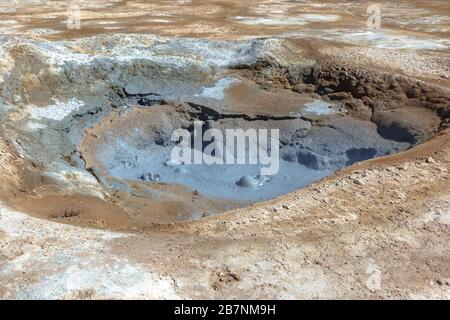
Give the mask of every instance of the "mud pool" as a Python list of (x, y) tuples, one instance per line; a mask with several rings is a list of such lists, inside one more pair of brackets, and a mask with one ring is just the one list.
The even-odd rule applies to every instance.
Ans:
[(230, 199), (240, 201), (259, 201), (274, 198), (285, 193), (301, 188), (332, 173), (332, 170), (314, 170), (295, 162), (280, 160), (279, 172), (273, 176), (260, 176), (260, 165), (216, 165), (199, 164), (177, 165), (168, 165), (170, 157), (169, 152), (158, 152), (157, 155), (153, 154), (139, 156), (140, 161), (134, 167), (122, 167), (111, 169), (110, 174), (125, 179), (182, 184), (210, 197)]
[[(203, 125), (224, 132), (225, 128), (240, 129), (279, 129), (280, 135), (279, 158), (271, 160), (279, 161), (279, 171), (274, 175), (261, 175), (261, 169), (266, 168), (272, 164), (249, 164), (248, 152), (250, 147), (246, 138), (246, 164), (237, 164), (235, 151), (233, 164), (214, 164), (174, 161), (171, 157), (171, 152), (177, 144), (171, 140), (171, 132), (177, 128), (177, 123), (192, 131), (190, 121), (193, 114), (203, 119), (209, 115), (195, 113), (191, 108), (178, 109), (178, 113), (171, 112), (171, 107), (154, 105), (137, 111), (145, 130), (136, 126), (132, 134), (127, 130), (124, 136), (117, 135), (112, 139), (106, 135), (98, 139), (106, 143), (95, 146), (99, 153), (97, 158), (107, 170), (109, 175), (122, 179), (148, 184), (181, 184), (204, 196), (244, 202), (252, 202), (270, 199), (306, 186), (331, 174), (339, 169), (356, 162), (401, 151), (409, 147), (411, 143), (384, 139), (377, 133), (376, 126), (369, 122), (356, 120), (330, 107), (329, 103), (316, 99), (299, 108), (300, 112), (289, 119), (248, 121), (243, 119), (246, 115), (233, 119), (210, 119)], [(118, 124), (118, 132), (122, 132), (122, 125), (131, 121), (136, 110), (132, 111), (110, 123), (113, 129)], [(322, 121), (320, 125), (313, 124), (308, 120), (307, 115)], [(156, 124), (150, 130), (145, 119)], [(202, 157), (202, 152), (191, 149), (190, 156), (199, 153)], [(204, 142), (203, 150), (212, 142)]]
[[(310, 42), (275, 38), (222, 41), (199, 39), (175, 39), (141, 35), (101, 35), (97, 41), (90, 39), (56, 42), (35, 42), (31, 40), (18, 48), (14, 43), (6, 43), (1, 53), (11, 61), (10, 70), (5, 74), (2, 95), (4, 130), (10, 138), (9, 142), (28, 163), (23, 174), (30, 181), (32, 200), (35, 192), (43, 190), (52, 197), (70, 192), (106, 207), (104, 212), (119, 211), (118, 216), (145, 224), (197, 219), (277, 197), (307, 186), (357, 162), (401, 152), (428, 139), (439, 130), (448, 102), (444, 92), (422, 82), (384, 73), (366, 72), (334, 62), (320, 63), (308, 57), (304, 51)], [(274, 175), (261, 175), (261, 169), (268, 165), (220, 165), (171, 163), (170, 151), (177, 145), (170, 138), (175, 129), (184, 129), (190, 132), (195, 121), (202, 121), (207, 129), (216, 129), (223, 133), (229, 129), (279, 130), (279, 172)], [(43, 210), (45, 217), (72, 217), (79, 213), (70, 209)]]
[[(0, 299), (178, 299), (182, 300), (223, 299), (450, 299), (450, 182), (450, 1), (405, 1), (377, 2), (381, 13), (381, 30), (371, 30), (367, 1), (265, 0), (178, 0), (90, 1), (2, 0), (0, 10)], [(261, 176), (258, 165), (179, 165), (170, 161), (171, 133), (180, 128), (191, 132), (194, 121), (204, 121), (205, 129), (279, 129), (280, 170), (276, 176)], [(80, 29), (67, 28), (68, 6), (80, 6)]]

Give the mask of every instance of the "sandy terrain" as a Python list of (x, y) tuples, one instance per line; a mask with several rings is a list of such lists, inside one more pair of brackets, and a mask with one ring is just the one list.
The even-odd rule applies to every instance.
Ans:
[[(209, 1), (75, 1), (81, 8), (81, 30), (69, 30), (66, 25), (67, 3), (63, 1), (0, 1), (0, 282), (0, 297), (6, 299), (325, 299), (450, 299), (450, 8), (445, 1), (404, 1), (380, 3), (383, 29), (376, 32), (367, 31), (367, 3), (363, 1)], [(224, 128), (234, 125), (281, 128), (283, 160), (299, 169), (327, 173), (272, 200), (229, 199), (191, 188), (198, 180), (186, 185), (160, 181), (140, 181), (138, 172), (141, 154), (163, 155), (171, 131), (196, 119), (206, 120), (211, 127)], [(120, 172), (133, 172), (134, 176), (121, 176)]]

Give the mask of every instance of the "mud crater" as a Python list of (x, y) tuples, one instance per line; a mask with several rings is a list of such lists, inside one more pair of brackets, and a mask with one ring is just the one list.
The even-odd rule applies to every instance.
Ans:
[[(97, 198), (107, 206), (122, 211), (126, 217), (145, 224), (197, 219), (279, 196), (304, 187), (354, 163), (403, 151), (428, 139), (437, 132), (448, 126), (450, 99), (448, 93), (439, 88), (410, 78), (365, 70), (323, 61), (285, 65), (265, 54), (274, 43), (261, 40), (227, 43), (177, 41), (163, 45), (165, 55), (169, 54), (171, 46), (177, 56), (162, 59), (160, 53), (151, 59), (138, 58), (122, 60), (96, 58), (87, 62), (64, 62), (56, 74), (44, 57), (29, 48), (16, 54), (37, 62), (25, 64), (19, 61), (5, 83), (4, 100), (16, 103), (22, 99), (39, 106), (22, 108), (29, 113), (3, 125), (10, 136), (11, 144), (33, 165), (25, 167), (22, 179), (32, 181), (23, 193), (33, 195), (39, 190), (75, 194)], [(216, 129), (224, 133), (228, 129), (279, 129), (279, 172), (272, 176), (261, 175), (259, 165), (175, 165), (170, 162), (170, 153), (176, 143), (170, 140), (174, 130), (184, 128), (191, 131), (194, 121), (204, 122), (203, 130)], [(178, 61), (181, 52), (192, 54), (194, 43), (213, 66)], [(36, 73), (40, 70), (43, 78), (34, 81), (32, 89), (15, 90), (24, 84), (14, 78), (22, 73)], [(226, 64), (216, 58), (225, 48), (231, 60)], [(54, 104), (48, 105), (49, 97), (61, 97)], [(12, 109), (13, 114), (21, 113), (23, 109)], [(48, 215), (60, 217), (59, 212)]]

